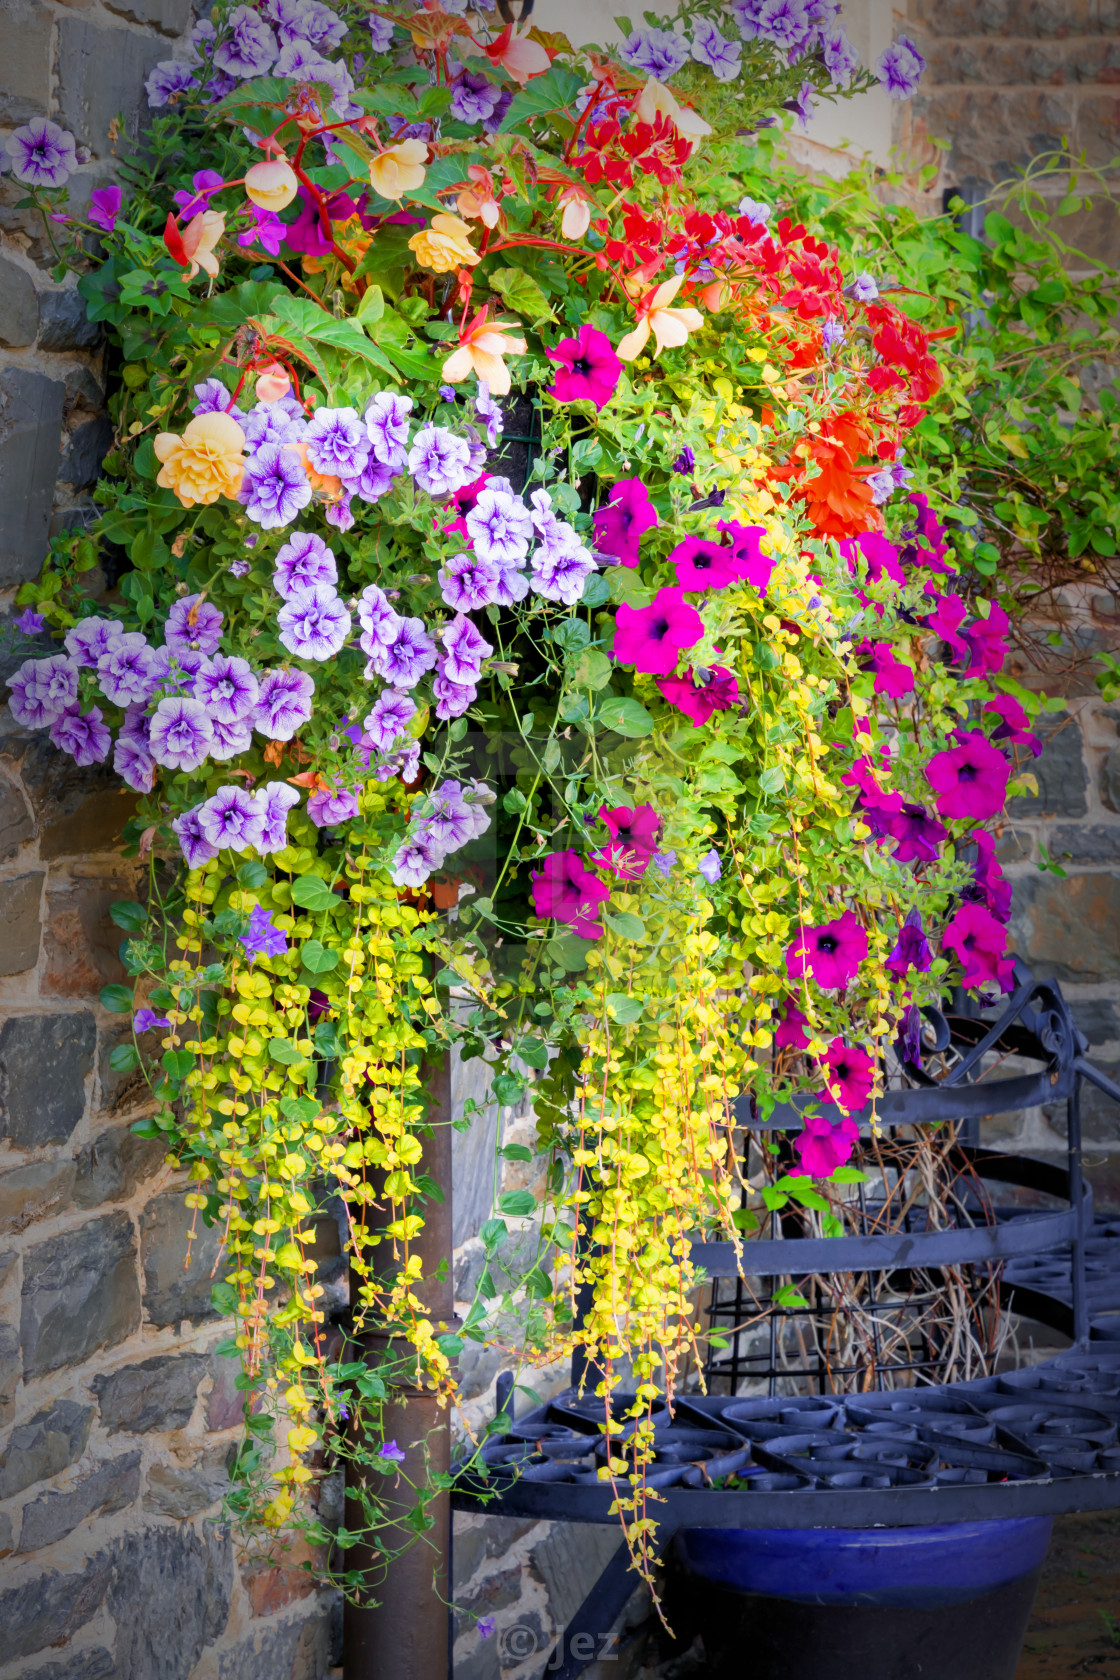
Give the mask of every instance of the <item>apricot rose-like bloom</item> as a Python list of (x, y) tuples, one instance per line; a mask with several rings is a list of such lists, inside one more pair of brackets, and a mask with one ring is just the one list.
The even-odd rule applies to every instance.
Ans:
[(196, 214), (182, 231), (181, 238), (183, 250), (188, 260), (187, 280), (192, 279), (202, 269), (214, 279), (219, 275), (219, 262), (214, 254), (215, 248), (225, 232), (225, 213), (207, 210)]
[(459, 346), (445, 361), (442, 368), (442, 377), (452, 384), (460, 382), (473, 370), (481, 381), (485, 381), (492, 396), (506, 396), (511, 388), (511, 378), (503, 357), (510, 354), (524, 354), (527, 348), (525, 338), (506, 336), (516, 332), (516, 322), (487, 322), (485, 308), (468, 326)]
[(281, 158), (262, 161), (254, 165), (247, 171), (244, 181), (246, 194), (250, 201), (259, 208), (277, 213), (287, 207), (297, 197), (299, 182), (295, 173), (287, 161)]
[(439, 274), (452, 272), (460, 266), (476, 264), (482, 259), (469, 243), (470, 230), (466, 222), (455, 216), (441, 213), (434, 216), (429, 227), (413, 236), (408, 242), (420, 265)]
[(171, 433), (158, 434), (154, 441), (154, 452), (162, 465), (156, 484), (173, 491), (184, 506), (214, 504), (222, 494), (233, 499), (241, 488), (244, 468), (245, 433), (232, 415), (222, 412), (210, 412), (199, 415), (190, 421), (181, 436)]
[(407, 138), (389, 147), (371, 160), (369, 167), (370, 182), (376, 192), (386, 199), (399, 201), (409, 192), (418, 189), (425, 181), (428, 146), (419, 138)]
[(655, 342), (655, 354), (659, 355), (664, 348), (684, 346), (690, 333), (703, 325), (703, 316), (696, 309), (670, 307), (684, 279), (684, 275), (677, 275), (648, 291), (638, 301), (638, 321), (633, 331), (625, 336), (617, 347), (617, 354), (622, 361), (634, 361), (645, 347), (652, 331)]

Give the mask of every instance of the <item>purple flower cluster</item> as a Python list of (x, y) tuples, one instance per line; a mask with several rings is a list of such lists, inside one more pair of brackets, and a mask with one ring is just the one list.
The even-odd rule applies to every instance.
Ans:
[(490, 825), (490, 817), (484, 807), (496, 797), (484, 783), (473, 781), (465, 787), (457, 781), (447, 779), (413, 810), (420, 819), (413, 823), (391, 866), (392, 877), (397, 886), (421, 887), (435, 870), (440, 868), (448, 856), (485, 832)]
[(718, 81), (727, 82), (735, 79), (740, 73), (741, 42), (734, 42), (724, 38), (717, 26), (709, 20), (704, 20), (696, 30), (691, 45), (691, 56), (695, 61), (708, 67)]
[(377, 676), (397, 689), (411, 689), (437, 662), (437, 648), (425, 631), (422, 620), (416, 617), (402, 617), (396, 613), (382, 590), (375, 584), (365, 589), (359, 601), (359, 620), (362, 627), (360, 646), (367, 655), (366, 677)]
[(281, 643), (296, 657), (320, 662), (336, 655), (345, 643), (351, 629), (351, 617), (332, 586), (327, 583), (316, 583), (304, 588), (292, 589), (278, 615)]
[(629, 66), (666, 83), (688, 60), (690, 51), (687, 39), (670, 30), (648, 27), (634, 31), (619, 47), (619, 56)]
[(241, 852), (252, 849), (262, 855), (280, 850), (287, 844), (288, 813), (299, 800), (299, 792), (283, 782), (271, 782), (252, 793), (238, 785), (227, 785), (201, 804), (177, 818), (172, 825), (188, 868), (195, 868), (213, 858), (223, 849)]

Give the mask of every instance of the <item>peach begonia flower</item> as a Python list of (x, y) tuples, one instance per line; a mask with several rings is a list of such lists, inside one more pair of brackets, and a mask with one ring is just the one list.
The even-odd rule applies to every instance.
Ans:
[(462, 333), (459, 347), (444, 361), (441, 376), (451, 384), (459, 383), (473, 370), (479, 379), (486, 382), (492, 396), (506, 396), (511, 388), (511, 379), (503, 357), (511, 354), (524, 354), (527, 348), (525, 338), (505, 336), (517, 332), (517, 323), (496, 321), (491, 323), (486, 320), (487, 308), (483, 308)]
[(640, 121), (653, 124), (657, 115), (662, 115), (672, 122), (682, 136), (694, 142), (712, 133), (711, 127), (691, 108), (681, 106), (668, 88), (654, 78), (650, 78), (642, 89), (634, 107), (634, 114)]
[(188, 260), (187, 280), (192, 279), (202, 269), (213, 278), (219, 275), (219, 261), (214, 254), (215, 248), (225, 232), (225, 213), (207, 210), (195, 215), (181, 233), (182, 248)]
[(340, 477), (320, 472), (312, 465), (303, 440), (296, 440), (292, 446), (299, 457), (305, 473), (313, 490), (317, 490), (329, 501), (337, 501), (343, 496), (343, 485)]
[(472, 184), (458, 195), (456, 204), (461, 216), (472, 219), (479, 219), (489, 228), (496, 227), (500, 218), (500, 205), (494, 194), (493, 181), (489, 171), (481, 166), (471, 164), (468, 169), (468, 175)]
[(369, 177), (374, 190), (387, 200), (400, 201), (406, 194), (419, 188), (425, 180), (428, 149), (426, 143), (416, 138), (408, 138), (389, 147), (370, 160)]
[(246, 194), (250, 201), (259, 208), (277, 213), (293, 202), (298, 192), (298, 178), (288, 162), (282, 158), (262, 161), (254, 165), (247, 171), (244, 181)]
[(561, 230), (563, 238), (574, 241), (580, 241), (588, 230), (592, 215), (592, 202), (578, 187), (570, 186), (561, 193), (558, 203), (562, 207)]
[(637, 303), (638, 321), (633, 331), (625, 336), (617, 347), (617, 354), (622, 361), (632, 361), (643, 351), (652, 331), (655, 341), (655, 354), (659, 355), (664, 348), (683, 346), (690, 333), (703, 325), (703, 316), (696, 309), (670, 307), (683, 282), (684, 275), (677, 275), (655, 288), (646, 291)]
[(501, 35), (483, 50), (492, 63), (502, 66), (514, 81), (523, 86), (532, 76), (540, 74), (549, 69), (551, 61), (549, 54), (543, 45), (524, 36), (514, 35), (512, 25), (508, 25)]
[(188, 423), (182, 435), (163, 433), (156, 435), (153, 446), (156, 457), (163, 464), (156, 480), (159, 486), (171, 489), (185, 507), (214, 504), (222, 495), (234, 498), (241, 487), (244, 469), (245, 434), (235, 419), (225, 412), (209, 412), (197, 416)]
[(466, 222), (449, 214), (441, 213), (435, 215), (429, 227), (414, 235), (408, 242), (409, 247), (415, 254), (420, 265), (439, 274), (451, 272), (461, 265), (475, 265), (482, 259), (469, 243), (470, 230)]
[(274, 403), (287, 395), (291, 389), (291, 378), (284, 368), (278, 363), (274, 361), (263, 369), (255, 383), (255, 394), (258, 401), (267, 405)]

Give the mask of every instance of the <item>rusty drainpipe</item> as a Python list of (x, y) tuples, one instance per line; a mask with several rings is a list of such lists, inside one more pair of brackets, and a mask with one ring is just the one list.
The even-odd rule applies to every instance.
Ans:
[[(427, 1505), (435, 1524), (388, 1564), (370, 1546), (355, 1546), (346, 1553), (346, 1569), (369, 1571), (378, 1603), (373, 1609), (346, 1604), (343, 1629), (343, 1673), (346, 1680), (450, 1680), (451, 1517), (449, 1495), (444, 1491)], [(424, 1283), (420, 1291), (434, 1324), (455, 1328), (452, 1238), (452, 1114), (449, 1054), (426, 1066), (424, 1083), (433, 1100), (429, 1112), (433, 1126), (418, 1167), (444, 1190), (444, 1201), (427, 1200), (422, 1231), (413, 1247), (422, 1257)], [(448, 1471), (450, 1460), (450, 1418), (431, 1394), (412, 1386), (396, 1386), (384, 1414), (384, 1438), (394, 1439), (406, 1454), (396, 1495), (390, 1478), (376, 1471), (371, 1476), (392, 1517), (405, 1518), (416, 1502), (409, 1482), (422, 1485), (429, 1474)], [(379, 1331), (364, 1331), (354, 1354), (377, 1368), (392, 1340)], [(362, 1526), (361, 1505), (347, 1503), (347, 1525), (352, 1531)], [(364, 1475), (360, 1465), (347, 1467), (348, 1483)], [(435, 1275), (444, 1261), (443, 1276)]]

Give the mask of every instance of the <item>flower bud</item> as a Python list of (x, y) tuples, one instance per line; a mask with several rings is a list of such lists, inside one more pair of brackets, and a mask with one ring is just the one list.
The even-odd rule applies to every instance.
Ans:
[(255, 392), (258, 402), (270, 404), (280, 400), (287, 395), (291, 388), (291, 379), (281, 365), (274, 361), (263, 369), (255, 384)]
[(577, 241), (583, 238), (590, 224), (592, 211), (591, 203), (587, 200), (578, 197), (565, 195), (561, 225), (562, 234), (566, 239)]
[(290, 165), (283, 159), (273, 159), (257, 163), (247, 171), (244, 182), (246, 194), (252, 203), (259, 208), (277, 213), (288, 206), (297, 196), (298, 180)]

